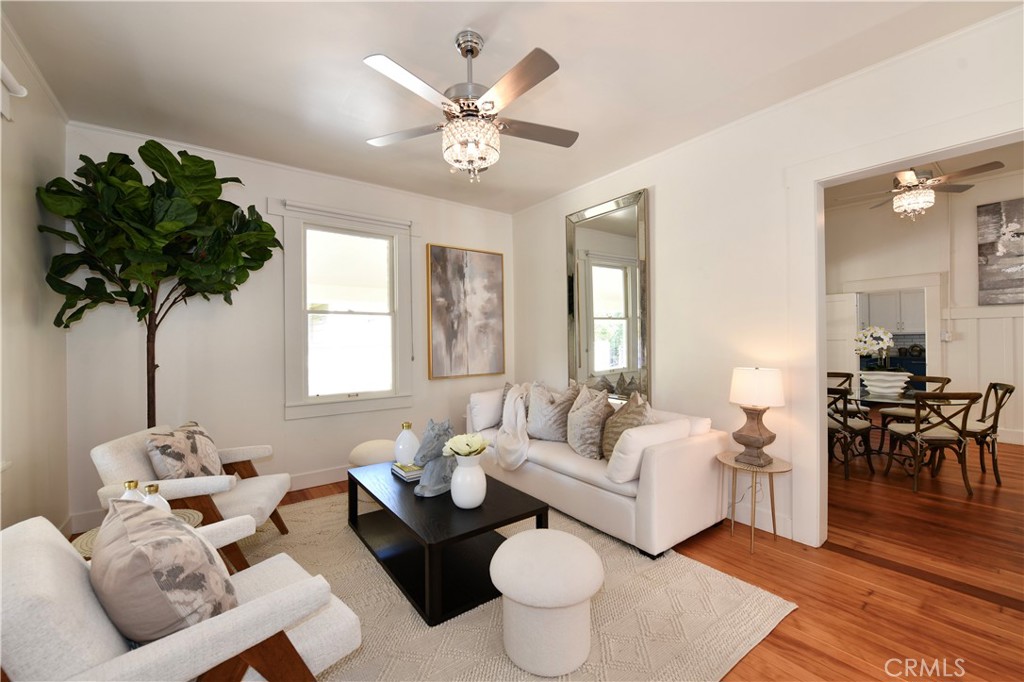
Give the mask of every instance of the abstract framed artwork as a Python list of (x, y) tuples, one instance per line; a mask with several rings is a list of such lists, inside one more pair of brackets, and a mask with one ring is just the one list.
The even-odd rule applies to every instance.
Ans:
[(1024, 304), (1024, 223), (1024, 198), (1010, 200), (977, 206), (978, 252), (978, 305)]
[(430, 379), (452, 378), (505, 373), (504, 326), (503, 255), (498, 253), (427, 244), (428, 336), (428, 370)]

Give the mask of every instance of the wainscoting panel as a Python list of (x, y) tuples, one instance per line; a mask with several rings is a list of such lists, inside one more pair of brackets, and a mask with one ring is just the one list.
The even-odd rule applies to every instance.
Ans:
[(1013, 384), (1018, 388), (1000, 416), (1000, 441), (1024, 444), (1024, 314), (1017, 306), (1006, 306), (1005, 311), (993, 306), (989, 307), (952, 309), (949, 313), (949, 328), (953, 340), (943, 345), (948, 374), (953, 380), (950, 388), (954, 390), (976, 390), (983, 392), (989, 383), (995, 381)]

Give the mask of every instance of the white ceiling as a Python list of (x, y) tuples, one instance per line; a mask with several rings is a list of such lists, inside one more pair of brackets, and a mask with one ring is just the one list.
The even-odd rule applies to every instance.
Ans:
[[(322, 3), (26, 2), (3, 0), (3, 12), (72, 120), (170, 139), (511, 213), (525, 208), (763, 108), (1011, 8), (1019, 2), (581, 3), (416, 2)], [(455, 34), (466, 27), (482, 33), (486, 44), (474, 65), (475, 81), (489, 86), (536, 46), (547, 50), (561, 65), (560, 70), (504, 110), (508, 117), (580, 131), (579, 141), (569, 150), (506, 136), (500, 161), (473, 185), (464, 174), (451, 175), (441, 158), (438, 134), (382, 148), (369, 147), (365, 139), (442, 120), (439, 110), (362, 64), (363, 56), (383, 52), (440, 91), (465, 79), (465, 63), (454, 46)]]

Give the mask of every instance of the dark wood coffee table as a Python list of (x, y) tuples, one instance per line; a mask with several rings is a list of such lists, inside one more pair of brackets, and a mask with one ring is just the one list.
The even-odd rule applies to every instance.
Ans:
[[(548, 505), (488, 476), (486, 497), (480, 508), (466, 510), (456, 507), (448, 493), (430, 498), (417, 497), (413, 491), (416, 484), (402, 481), (391, 473), (391, 463), (382, 463), (348, 470), (348, 523), (428, 624), (433, 626), (467, 611), (500, 595), (490, 580), (489, 565), (493, 554), (505, 538), (494, 529), (535, 516), (537, 529), (548, 526)], [(384, 509), (359, 515), (357, 487), (365, 490)]]

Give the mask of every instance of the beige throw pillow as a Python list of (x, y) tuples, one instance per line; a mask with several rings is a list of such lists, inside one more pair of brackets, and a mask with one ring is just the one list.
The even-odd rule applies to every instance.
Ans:
[(567, 442), (567, 421), (568, 413), (578, 395), (579, 387), (573, 382), (565, 392), (555, 394), (542, 383), (536, 383), (532, 385), (529, 395), (529, 410), (527, 416), (527, 433), (529, 437), (541, 440)]
[(608, 403), (607, 391), (599, 391), (583, 386), (569, 412), (567, 420), (567, 441), (574, 451), (585, 457), (593, 459), (601, 459), (601, 441), (605, 422), (615, 409)]
[(154, 433), (147, 440), (147, 451), (157, 476), (161, 479), (168, 479), (223, 474), (223, 470), (216, 447), (212, 439), (203, 427), (193, 421), (184, 424), (177, 429), (168, 433)]
[(212, 545), (174, 515), (141, 502), (125, 500), (112, 500), (108, 514), (99, 530), (93, 549), (90, 578), (94, 591), (114, 625), (127, 638), (140, 643), (154, 640), (190, 626), (237, 606), (238, 602), (226, 568)]
[(602, 440), (602, 455), (606, 458), (611, 458), (616, 445), (623, 432), (630, 428), (647, 424), (652, 422), (652, 408), (640, 393), (636, 392), (631, 395), (626, 403), (607, 419)]

